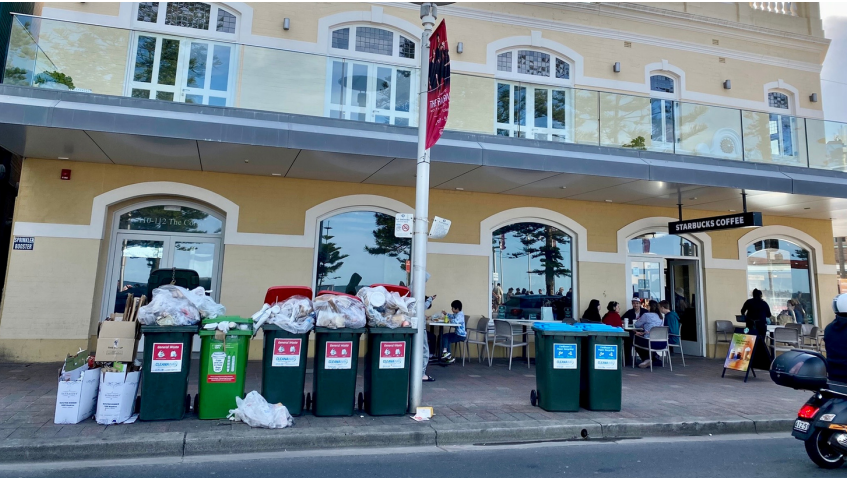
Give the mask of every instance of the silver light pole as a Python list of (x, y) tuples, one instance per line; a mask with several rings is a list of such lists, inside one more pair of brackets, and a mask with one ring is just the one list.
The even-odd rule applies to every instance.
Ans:
[(421, 403), (423, 360), (428, 360), (428, 357), (423, 357), (423, 341), (426, 340), (425, 299), (427, 244), (428, 236), (428, 208), (430, 163), (429, 152), (426, 148), (426, 139), (430, 42), (430, 38), (437, 16), (437, 8), (435, 3), (422, 3), (420, 7), (420, 16), (424, 30), (421, 38), (420, 61), (420, 81), (418, 106), (419, 110), (418, 129), (416, 195), (416, 203), (413, 233), (413, 261), (412, 294), (416, 301), (417, 332), (413, 339), (410, 385), (409, 411), (414, 412)]

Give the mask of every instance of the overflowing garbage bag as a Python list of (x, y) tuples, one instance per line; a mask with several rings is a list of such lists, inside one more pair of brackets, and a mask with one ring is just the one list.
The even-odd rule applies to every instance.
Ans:
[(414, 319), (415, 311), (415, 299), (408, 297), (402, 297), (396, 292), (390, 292), (382, 286), (377, 286), (360, 289), (357, 294), (364, 304), (369, 327), (386, 327), (391, 328), (416, 326)]
[(202, 319), (210, 318), (211, 319), (226, 315), (226, 308), (222, 305), (217, 303), (210, 297), (206, 295), (206, 290), (202, 287), (198, 287), (191, 290), (186, 296), (195, 306), (198, 310)]
[(165, 285), (153, 290), (152, 294), (153, 298), (150, 303), (140, 308), (138, 314), (138, 321), (143, 325), (180, 326), (197, 324), (202, 318), (196, 305), (188, 296), (195, 294), (182, 287), (171, 285)]
[(313, 300), (313, 305), (317, 320), (316, 321), (316, 326), (335, 329), (344, 328), (360, 328), (365, 327), (366, 323), (365, 308), (363, 303), (355, 298), (346, 296), (324, 294), (317, 297)]
[(287, 408), (280, 403), (274, 404), (270, 404), (256, 391), (250, 391), (243, 400), (239, 397), (235, 397), (237, 408), (230, 410), (228, 417), (231, 421), (241, 421), (252, 427), (276, 429), (285, 428), (294, 425), (294, 421)]
[(313, 306), (312, 301), (306, 297), (297, 295), (271, 305), (265, 304), (262, 309), (252, 316), (254, 323), (254, 330), (258, 330), (264, 323), (275, 325), (293, 334), (300, 334), (308, 332), (314, 328), (316, 315)]

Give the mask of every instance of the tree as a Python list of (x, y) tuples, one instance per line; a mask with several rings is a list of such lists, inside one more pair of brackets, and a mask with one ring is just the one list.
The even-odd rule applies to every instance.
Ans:
[(532, 274), (544, 274), (547, 295), (553, 295), (555, 291), (555, 278), (560, 277), (570, 277), (572, 273), (571, 269), (567, 268), (563, 262), (564, 258), (561, 253), (559, 246), (572, 243), (570, 236), (552, 226), (536, 223), (518, 223), (501, 228), (494, 232), (494, 237), (507, 233), (513, 233), (523, 246), (520, 252), (509, 253), (510, 258), (517, 258), (529, 256), (535, 259), (540, 259), (541, 268), (527, 271)]
[[(350, 255), (340, 253), (341, 248), (331, 241), (334, 237), (328, 234), (321, 235), (321, 242), (319, 248), (318, 255), (317, 272), (316, 276), (317, 280), (317, 289), (320, 290), (325, 280), (331, 280), (339, 278), (341, 276), (328, 277), (343, 266), (342, 260)], [(324, 230), (323, 222), (320, 227)]]
[(48, 71), (46, 72), (42, 72), (35, 76), (34, 80), (34, 84), (39, 85), (46, 83), (53, 83), (62, 84), (73, 90), (75, 87), (72, 78), (58, 71)]
[(406, 261), (410, 259), (412, 239), (394, 237), (395, 218), (389, 215), (381, 213), (374, 213), (374, 217), (376, 222), (376, 227), (372, 232), (375, 242), (375, 247), (364, 246), (365, 251), (372, 255), (383, 255), (394, 258), (399, 262), (399, 266), (402, 270), (406, 271)]

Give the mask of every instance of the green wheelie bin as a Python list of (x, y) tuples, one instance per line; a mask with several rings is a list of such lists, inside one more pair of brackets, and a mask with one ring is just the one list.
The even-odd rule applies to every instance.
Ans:
[(354, 411), (356, 399), (356, 381), (358, 365), (359, 343), (361, 335), (366, 332), (367, 328), (347, 328), (333, 329), (322, 327), (315, 327), (315, 351), (313, 381), (313, 388), (311, 394), (307, 394), (306, 404), (312, 411), (315, 416), (351, 416)]
[[(235, 396), (244, 398), (244, 387), (250, 339), (252, 338), (252, 319), (237, 317), (220, 317), (213, 319), (203, 319), (199, 333), (201, 340), (199, 392), (195, 399), (195, 408), (200, 419), (221, 419), (226, 418), (230, 410), (236, 408)], [(225, 334), (216, 330), (205, 330), (203, 326), (227, 321), (235, 324), (235, 328), (230, 330)]]
[(364, 402), (364, 411), (373, 416), (404, 415), (408, 408), (409, 387), (411, 363), (412, 337), (418, 331), (410, 327), (389, 328), (385, 327), (368, 327), (368, 347), (365, 360), (364, 393), (359, 399), (359, 403)]
[(603, 324), (578, 324), (577, 327), (583, 330), (587, 335), (584, 339), (582, 377), (581, 384), (580, 404), (583, 408), (594, 411), (621, 411), (622, 398), (623, 338), (629, 335), (623, 329)]
[(273, 324), (262, 325), (264, 339), (262, 373), (262, 396), (270, 403), (282, 403), (294, 417), (301, 415), (305, 404), (304, 388), (307, 363), (307, 357), (310, 331), (300, 334), (291, 333)]
[(141, 390), (139, 412), (139, 419), (144, 421), (163, 420), (178, 420), (183, 418), (191, 403), (187, 390), (191, 361), (192, 339), (198, 332), (199, 326), (167, 326), (150, 325), (141, 327), (144, 343)]
[(557, 322), (536, 322), (532, 328), (535, 335), (536, 377), (536, 389), (530, 392), (530, 402), (533, 406), (537, 405), (547, 411), (560, 412), (574, 412), (580, 409), (580, 390), (581, 370), (584, 366), (580, 354), (583, 347), (582, 340), (586, 333), (568, 324)]

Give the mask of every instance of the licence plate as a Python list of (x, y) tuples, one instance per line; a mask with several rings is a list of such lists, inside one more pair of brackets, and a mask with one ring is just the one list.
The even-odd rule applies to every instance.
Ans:
[(794, 430), (801, 432), (805, 432), (809, 431), (810, 423), (802, 420), (797, 419), (799, 420), (796, 420), (794, 426)]

